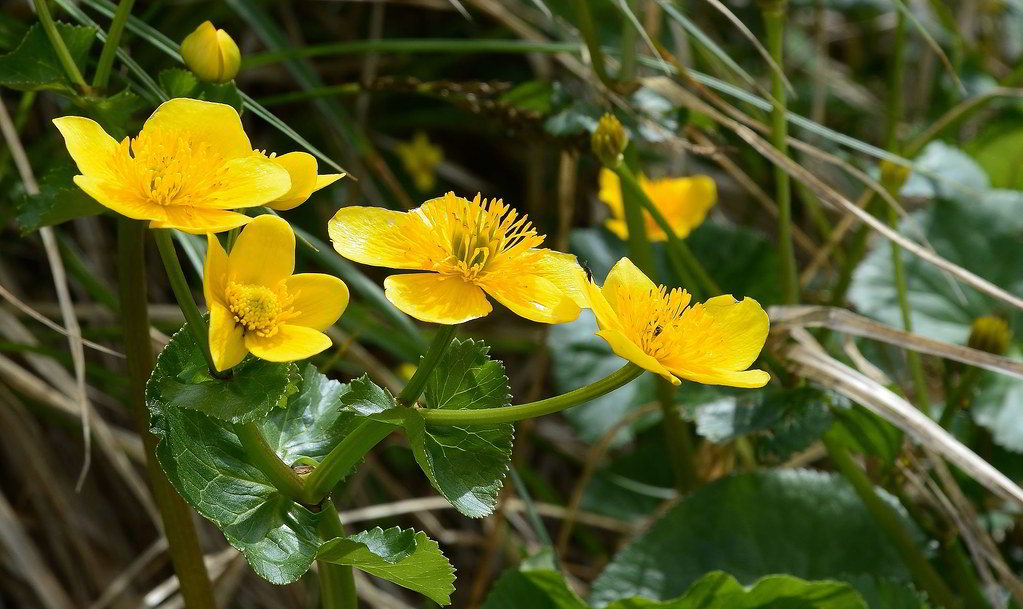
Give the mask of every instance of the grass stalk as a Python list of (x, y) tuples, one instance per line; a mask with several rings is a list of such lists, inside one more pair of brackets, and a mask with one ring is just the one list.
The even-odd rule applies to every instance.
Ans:
[(92, 84), (94, 88), (102, 90), (107, 87), (121, 37), (131, 13), (134, 0), (120, 0), (109, 29), (107, 33), (107, 37), (98, 60)]
[[(347, 565), (341, 565), (324, 561), (317, 561), (319, 580), (320, 585), (321, 605), (322, 609), (356, 609), (358, 605), (355, 582), (352, 567)], [(320, 535), (324, 541), (344, 536), (345, 532), (336, 508), (331, 500), (327, 500), (324, 507), (324, 517), (321, 522), (320, 529)]]
[(89, 93), (89, 88), (82, 74), (70, 53), (63, 38), (60, 36), (46, 0), (34, 0), (34, 6), (41, 25), (67, 76), (83, 92)]

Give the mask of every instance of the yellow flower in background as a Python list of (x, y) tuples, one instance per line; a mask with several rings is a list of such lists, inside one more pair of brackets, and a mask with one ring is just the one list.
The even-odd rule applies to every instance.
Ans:
[[(716, 185), (710, 177), (700, 176), (651, 180), (642, 174), (637, 177), (641, 187), (664, 217), (679, 238), (685, 238), (691, 231), (702, 223), (710, 209), (716, 202)], [(612, 216), (604, 225), (624, 241), (628, 236), (619, 176), (605, 167), (599, 175), (599, 199), (609, 206)], [(645, 209), (643, 213), (648, 238), (653, 241), (667, 241), (667, 235)]]
[(83, 117), (69, 116), (53, 120), (81, 174), (74, 177), (74, 182), (96, 201), (115, 212), (131, 218), (151, 221), (152, 228), (174, 228), (196, 234), (224, 231), (248, 223), (250, 218), (231, 209), (263, 205), (286, 195), (292, 187), (288, 171), (277, 162), (254, 152), (236, 111), (227, 105), (179, 97), (163, 103), (146, 122), (137, 137), (116, 141), (96, 122)]
[(616, 354), (677, 384), (679, 377), (704, 384), (752, 388), (764, 386), (771, 379), (766, 371), (746, 369), (754, 362), (764, 345), (769, 329), (768, 317), (757, 301), (749, 298), (737, 301), (730, 295), (717, 296), (703, 303), (690, 304), (690, 295), (682, 289), (669, 290), (655, 284), (627, 258), (623, 258), (612, 268), (602, 288), (590, 281), (587, 286), (587, 295), (600, 329), (597, 334), (609, 343)]
[(331, 184), (346, 174), (317, 174), (318, 166), (316, 158), (306, 152), (292, 152), (279, 156), (272, 153), (267, 157), (289, 173), (291, 184), (290, 190), (279, 198), (267, 203), (267, 207), (280, 211), (290, 210), (305, 202), (313, 193)]
[(209, 341), (214, 363), (219, 372), (239, 364), (248, 352), (264, 360), (281, 362), (305, 359), (330, 347), (331, 339), (322, 332), (337, 321), (348, 304), (349, 294), (347, 287), (340, 279), (330, 275), (313, 273), (293, 274), (295, 263), (295, 234), (287, 222), (270, 214), (257, 217), (241, 231), (230, 253), (226, 253), (215, 235), (208, 235), (208, 249), (204, 273), (204, 294), (210, 313)]
[(182, 41), (180, 51), (186, 65), (200, 80), (221, 83), (230, 81), (237, 75), (241, 64), (241, 56), (237, 44), (224, 30), (218, 29), (209, 21), (205, 21)]
[(478, 194), (472, 201), (449, 193), (406, 213), (371, 207), (346, 207), (338, 211), (327, 227), (334, 247), (344, 257), (363, 264), (428, 272), (391, 275), (384, 282), (386, 297), (400, 310), (422, 321), (444, 324), (456, 324), (487, 315), (492, 309), (485, 293), (524, 318), (543, 323), (560, 323), (574, 320), (579, 314), (584, 298), (585, 275), (574, 256), (538, 247), (544, 240), (525, 218), (500, 200), (485, 200)]
[(436, 169), (443, 160), (443, 152), (441, 148), (431, 143), (424, 132), (418, 131), (410, 142), (399, 143), (395, 149), (406, 171), (412, 178), (417, 189), (422, 192), (429, 192), (434, 188), (436, 181)]

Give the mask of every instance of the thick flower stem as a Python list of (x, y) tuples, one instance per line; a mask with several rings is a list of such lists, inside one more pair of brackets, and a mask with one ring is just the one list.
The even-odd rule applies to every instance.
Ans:
[(295, 471), (280, 459), (276, 453), (267, 443), (261, 429), (255, 422), (234, 425), (234, 430), (240, 441), (250, 464), (254, 465), (264, 473), (271, 481), (273, 485), (287, 497), (298, 502), (303, 502), (305, 495), (305, 486), (303, 481)]
[[(321, 595), (321, 608), (326, 609), (356, 609), (358, 605), (356, 590), (352, 567), (323, 561), (317, 561)], [(336, 508), (332, 501), (327, 500), (323, 509), (324, 516), (321, 521), (320, 530), (321, 539), (325, 541), (344, 536), (345, 532)]]
[(170, 229), (153, 229), (153, 234), (174, 295), (183, 313), (189, 328), (198, 344), (212, 375), (219, 377), (224, 376), (217, 372), (210, 350), (207, 325), (197, 306), (180, 264), (175, 247), (172, 241)]
[(437, 364), (453, 338), (457, 328), (455, 325), (442, 325), (435, 336), (426, 353), (422, 358), (415, 372), (404, 388), (397, 397), (397, 403), (407, 406), (414, 404), (424, 390), (430, 373)]
[(866, 473), (859, 467), (841, 442), (826, 434), (823, 440), (832, 461), (841, 474), (852, 486), (869, 512), (894, 545), (904, 561), (917, 585), (926, 592), (933, 601), (946, 609), (958, 609), (960, 605), (957, 599), (927, 559), (900, 521), (894, 509), (880, 498)]
[(135, 0), (120, 0), (112, 21), (110, 28), (107, 33), (107, 37), (98, 60), (92, 84), (94, 88), (102, 90), (107, 87), (112, 70), (113, 63), (118, 49), (120, 39), (129, 17)]
[(215, 605), (210, 584), (189, 508), (169, 483), (156, 458), (157, 438), (150, 432), (149, 414), (145, 401), (145, 387), (153, 365), (153, 356), (147, 307), (144, 260), (145, 226), (142, 222), (121, 217), (119, 221), (118, 254), (120, 305), (125, 340), (124, 344), (130, 387), (128, 403), (134, 415), (138, 432), (143, 441), (150, 484), (163, 524), (173, 567), (177, 575), (184, 604), (189, 609), (214, 609)]
[(446, 410), (442, 409), (420, 409), (420, 413), (427, 423), (441, 425), (484, 425), (517, 421), (552, 414), (589, 401), (606, 394), (632, 381), (643, 373), (645, 369), (630, 363), (605, 378), (580, 388), (561, 395), (546, 399), (519, 405), (487, 409)]
[[(782, 294), (785, 304), (796, 304), (799, 300), (799, 288), (792, 236), (791, 187), (789, 175), (780, 165), (775, 168), (776, 196), (778, 206), (780, 266)], [(780, 69), (783, 65), (784, 29), (787, 2), (783, 0), (761, 0), (761, 10), (765, 25), (768, 49), (773, 59)], [(783, 154), (787, 154), (787, 109), (785, 84), (781, 72), (772, 70), (772, 95), (776, 101), (772, 110), (771, 125), (771, 139), (775, 148)]]
[(384, 439), (395, 429), (397, 425), (366, 419), (343, 439), (304, 480), (304, 493), (302, 503), (309, 505), (319, 504), (356, 464), (360, 462), (371, 449)]
[(84, 92), (88, 94), (89, 88), (57, 29), (46, 0), (34, 0), (34, 6), (41, 25), (68, 78)]

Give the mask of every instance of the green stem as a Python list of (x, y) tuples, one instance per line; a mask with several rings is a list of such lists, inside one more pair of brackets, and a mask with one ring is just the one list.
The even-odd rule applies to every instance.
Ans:
[(412, 377), (397, 397), (397, 403), (407, 406), (414, 404), (425, 388), (430, 373), (437, 364), (453, 338), (457, 328), (455, 325), (442, 325), (435, 336), (426, 353), (421, 359), (420, 363)]
[(305, 497), (305, 484), (298, 474), (280, 459), (277, 454), (266, 441), (262, 431), (255, 422), (234, 425), (234, 430), (240, 441), (250, 464), (254, 465), (264, 473), (278, 490), (291, 499), (301, 503)]
[(613, 89), (615, 84), (607, 74), (604, 55), (600, 45), (594, 20), (589, 6), (590, 0), (574, 0), (579, 29), (590, 55), (591, 64), (595, 73), (600, 81), (608, 87)]
[(649, 277), (654, 278), (653, 250), (647, 236), (642, 201), (647, 197), (623, 160), (611, 169), (621, 178), (624, 212), (627, 229), (627, 241), (629, 254), (635, 265)]
[(624, 193), (630, 193), (635, 199), (651, 216), (668, 238), (669, 251), (674, 251), (685, 269), (680, 272), (681, 278), (689, 277), (696, 278), (688, 287), (698, 295), (701, 287), (705, 295), (716, 295), (721, 293), (721, 289), (705, 269), (683, 240), (675, 232), (668, 221), (642, 188), (632, 171), (623, 163), (613, 169), (620, 179)]
[(155, 454), (157, 439), (150, 431), (149, 413), (145, 401), (145, 389), (153, 364), (153, 354), (147, 305), (144, 251), (146, 228), (143, 222), (121, 217), (118, 229), (118, 261), (120, 306), (124, 335), (124, 350), (130, 386), (128, 403), (134, 415), (138, 432), (143, 441), (148, 475), (154, 499), (160, 514), (173, 566), (178, 578), (184, 605), (190, 609), (214, 609), (215, 605), (203, 557), (189, 508), (170, 484), (160, 466)]
[(129, 18), (135, 0), (120, 0), (105, 41), (96, 68), (93, 80), (93, 87), (103, 90), (107, 87), (121, 36)]
[[(321, 595), (321, 605), (323, 609), (356, 609), (358, 605), (356, 590), (352, 567), (347, 565), (341, 565), (324, 561), (317, 561)], [(346, 535), (338, 513), (333, 501), (328, 500), (325, 504), (319, 530), (322, 542)]]
[(667, 448), (675, 480), (676, 489), (683, 494), (698, 484), (698, 475), (694, 468), (692, 441), (688, 430), (673, 399), (675, 386), (664, 378), (659, 378), (657, 386), (659, 400), (663, 418), (663, 425), (668, 444)]
[(946, 609), (957, 609), (960, 605), (952, 592), (934, 569), (900, 521), (898, 514), (893, 508), (879, 497), (873, 484), (865, 473), (853, 459), (841, 442), (827, 434), (822, 439), (835, 466), (851, 485), (875, 520), (898, 551), (918, 586), (928, 594), (932, 600)]
[(172, 240), (170, 229), (153, 229), (153, 234), (174, 295), (190, 329), (206, 361), (211, 374), (219, 378), (225, 375), (217, 371), (210, 350), (207, 325), (196, 304), (190, 288), (185, 277)]
[(441, 425), (482, 425), (517, 421), (552, 414), (589, 401), (606, 394), (632, 381), (643, 373), (644, 369), (630, 362), (610, 375), (598, 381), (564, 394), (546, 399), (519, 405), (479, 410), (470, 409), (456, 410), (432, 409), (420, 409), (419, 411), (427, 423)]
[(38, 18), (51, 45), (61, 64), (70, 80), (84, 92), (88, 93), (89, 88), (57, 29), (46, 0), (34, 0), (34, 4)]
[[(623, 30), (621, 40), (621, 54), (620, 69), (618, 75), (618, 79), (623, 82), (629, 82), (633, 80), (636, 74), (637, 58), (636, 47), (638, 38), (638, 34), (635, 28), (628, 18), (623, 19)], [(636, 0), (627, 0), (628, 9), (635, 13), (636, 4)]]
[(361, 423), (342, 440), (305, 479), (304, 486), (303, 503), (309, 505), (319, 504), (356, 464), (360, 462), (371, 449), (385, 438), (395, 429), (397, 425), (371, 420), (366, 420)]
[[(780, 265), (780, 280), (784, 303), (795, 304), (799, 302), (799, 289), (792, 235), (791, 185), (788, 173), (781, 166), (775, 166), (776, 196), (778, 206)], [(766, 29), (768, 50), (779, 68), (783, 67), (784, 29), (787, 2), (783, 0), (761, 0), (761, 9)], [(775, 148), (783, 154), (787, 154), (787, 107), (785, 83), (781, 73), (772, 70), (772, 95), (776, 101), (772, 109), (771, 124), (771, 139)]]
[(947, 430), (951, 424), (955, 413), (969, 406), (967, 398), (970, 392), (981, 377), (982, 372), (981, 368), (969, 367), (962, 373), (958, 385), (952, 390), (946, 398), (946, 403), (939, 419), (939, 425)]

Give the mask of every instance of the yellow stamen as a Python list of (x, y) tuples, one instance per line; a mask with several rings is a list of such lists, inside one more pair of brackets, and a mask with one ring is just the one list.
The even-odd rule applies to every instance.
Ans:
[(201, 205), (208, 202), (216, 192), (226, 186), (226, 168), (223, 158), (207, 143), (195, 143), (176, 133), (151, 127), (132, 139), (126, 138), (120, 142), (119, 149), (111, 160), (112, 170), (126, 187), (144, 200), (161, 205)]
[(627, 336), (635, 342), (646, 353), (659, 360), (669, 359), (681, 352), (680, 332), (682, 325), (682, 318), (691, 300), (691, 295), (684, 290), (676, 288), (669, 291), (663, 286), (659, 286), (656, 292), (652, 290), (647, 294), (638, 293), (628, 290), (618, 290), (617, 295), (617, 302), (611, 305), (618, 311)]
[(280, 325), (289, 319), (293, 318), (298, 314), (293, 309), (294, 296), (289, 295), (283, 283), (275, 289), (259, 285), (237, 283), (232, 281), (228, 283), (225, 293), (229, 310), (233, 313), (235, 323), (244, 326), (246, 332), (253, 332), (260, 337), (271, 337), (276, 334)]

